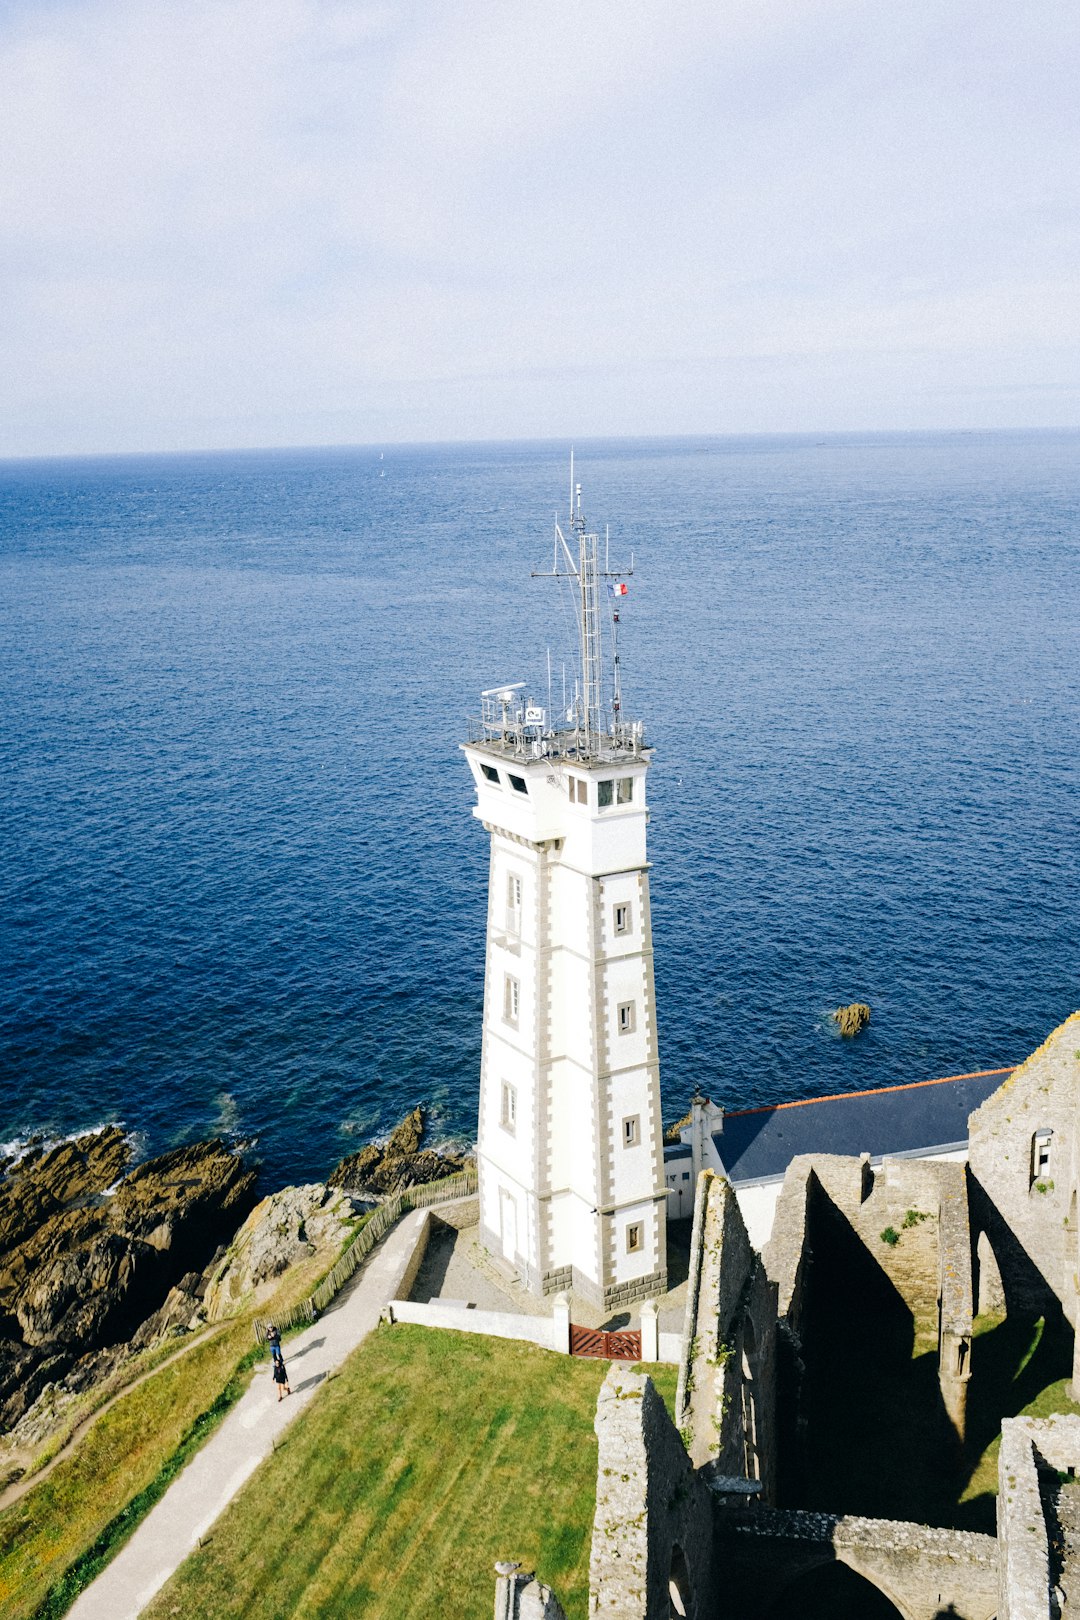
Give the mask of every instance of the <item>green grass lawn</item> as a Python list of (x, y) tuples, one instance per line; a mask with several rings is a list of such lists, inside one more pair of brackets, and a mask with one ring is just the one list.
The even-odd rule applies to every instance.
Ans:
[(488, 1620), (494, 1596), (494, 1562), (516, 1558), (554, 1587), (571, 1620), (585, 1620), (597, 1460), (593, 1423), (598, 1392), (609, 1363), (557, 1356), (523, 1344), (406, 1325), (378, 1328), (316, 1397), (307, 1412), (218, 1521), (206, 1546), (191, 1556), (145, 1612), (147, 1619), (259, 1615), (259, 1620), (360, 1620), (399, 1620), (406, 1615), (437, 1615), (440, 1620)]
[[(164, 1487), (175, 1464), (205, 1439), (246, 1384), (246, 1366), (254, 1343), (250, 1309), (124, 1393), (90, 1425), (73, 1450), (19, 1500), (0, 1513), (0, 1614), (7, 1620), (47, 1620), (64, 1613), (87, 1579), (121, 1546)], [(291, 1268), (263, 1312), (287, 1308), (308, 1294), (324, 1261), (314, 1256), (309, 1264)]]
[(1040, 1418), (1056, 1413), (1080, 1414), (1080, 1408), (1066, 1393), (1071, 1377), (1072, 1337), (1067, 1327), (1048, 1328), (1042, 1319), (986, 1317), (976, 1318), (968, 1408), (968, 1442), (969, 1476), (961, 1497), (962, 1512), (973, 1513), (981, 1509), (985, 1523), (977, 1528), (991, 1527), (998, 1485), (997, 1474), (1001, 1417), (1021, 1415)]

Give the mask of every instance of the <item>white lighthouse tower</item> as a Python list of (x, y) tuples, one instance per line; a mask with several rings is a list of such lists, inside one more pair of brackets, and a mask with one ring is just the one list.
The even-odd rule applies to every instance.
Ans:
[(622, 718), (617, 643), (620, 578), (600, 555), (601, 539), (586, 527), (571, 462), (571, 516), (566, 533), (556, 524), (554, 576), (570, 583), (577, 619), (579, 669), (572, 701), (555, 717), (525, 695), (524, 682), (493, 688), (482, 695), (482, 716), (464, 749), (478, 789), (475, 813), (491, 836), (478, 1148), (482, 1240), (538, 1295), (570, 1288), (608, 1310), (666, 1289), (666, 1207), (646, 837), (648, 752), (641, 724)]

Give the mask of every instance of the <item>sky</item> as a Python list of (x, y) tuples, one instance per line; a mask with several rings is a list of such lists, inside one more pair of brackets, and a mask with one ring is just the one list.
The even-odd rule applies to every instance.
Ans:
[(0, 20), (0, 456), (468, 439), (947, 428), (1023, 428), (1080, 424), (1080, 9), (1073, 0), (494, 0), (3, 0)]

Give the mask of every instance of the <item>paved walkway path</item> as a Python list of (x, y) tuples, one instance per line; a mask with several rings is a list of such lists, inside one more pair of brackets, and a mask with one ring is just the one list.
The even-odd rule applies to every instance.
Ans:
[(327, 1376), (337, 1369), (377, 1322), (383, 1305), (394, 1295), (405, 1270), (427, 1210), (412, 1211), (393, 1230), (318, 1322), (284, 1344), (293, 1395), (279, 1404), (268, 1361), (259, 1367), (250, 1387), (219, 1428), (178, 1477), (124, 1547), (78, 1599), (69, 1612), (73, 1620), (134, 1620), (207, 1532), (235, 1494), (272, 1450), (278, 1437), (305, 1407)]

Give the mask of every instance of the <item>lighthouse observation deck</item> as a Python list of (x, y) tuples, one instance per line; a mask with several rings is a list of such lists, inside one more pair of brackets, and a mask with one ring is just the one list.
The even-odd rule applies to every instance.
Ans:
[(644, 741), (644, 725), (641, 721), (615, 720), (605, 729), (586, 728), (574, 715), (569, 723), (550, 725), (549, 709), (524, 696), (525, 683), (514, 683), (486, 690), (481, 695), (481, 713), (468, 720), (467, 745), (519, 762), (548, 759), (574, 760), (582, 765), (649, 761), (651, 754)]

